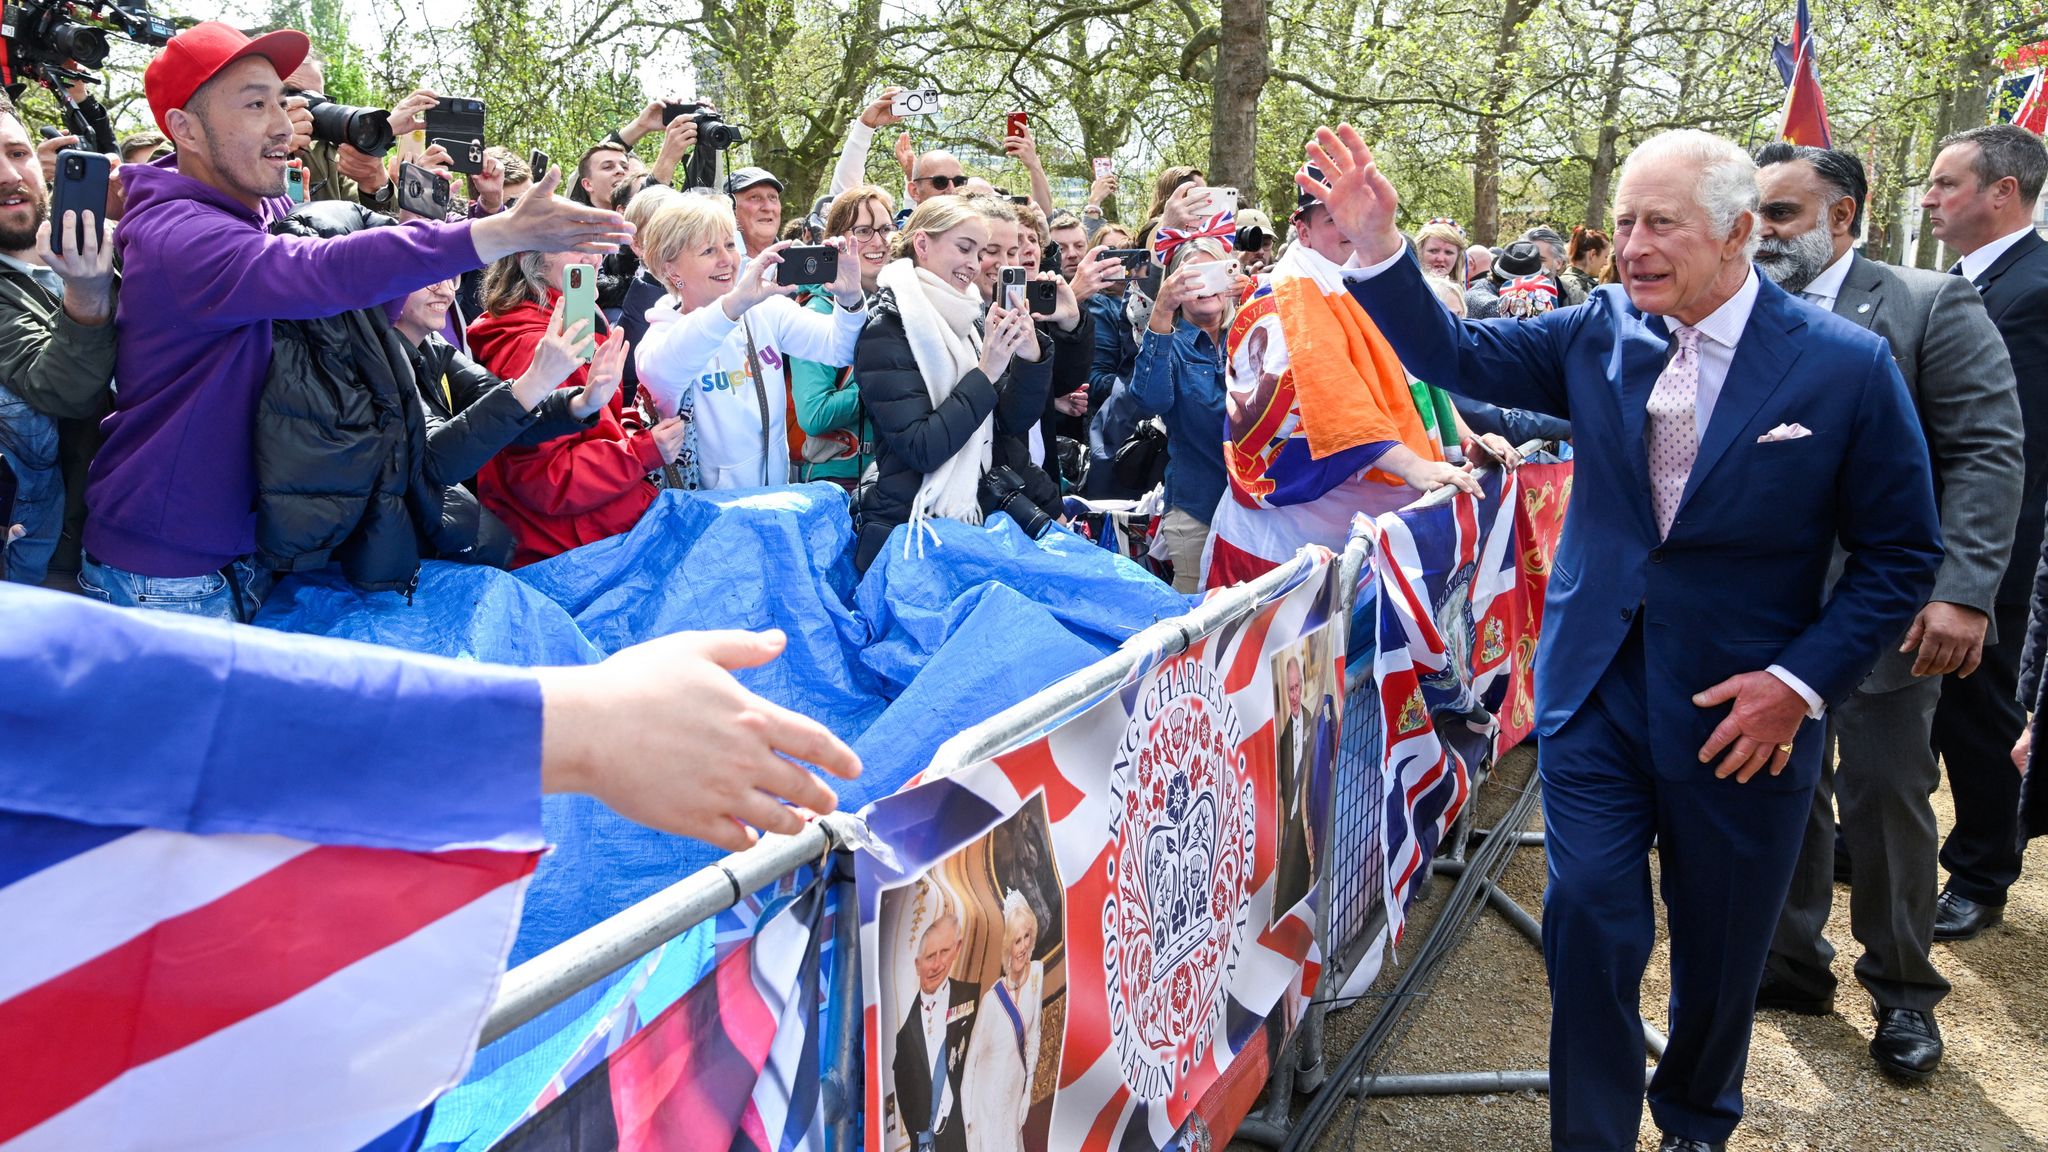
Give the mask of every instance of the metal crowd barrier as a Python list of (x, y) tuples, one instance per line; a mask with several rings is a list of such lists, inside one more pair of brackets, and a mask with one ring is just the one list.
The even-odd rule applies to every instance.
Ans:
[[(1293, 1095), (1322, 1083), (1322, 1022), (1338, 991), (1373, 951), (1386, 925), (1381, 837), (1384, 766), (1379, 757), (1379, 709), (1371, 691), (1371, 660), (1363, 658), (1347, 669), (1342, 733), (1322, 842), (1331, 846), (1316, 931), (1325, 967), (1316, 993), (1291, 1043), (1276, 1056), (1265, 1109), (1246, 1118), (1238, 1134), (1275, 1147), (1289, 1138)], [(832, 883), (845, 885), (843, 909), (851, 910), (851, 848), (864, 834), (855, 816), (839, 813), (820, 818), (793, 836), (770, 835), (595, 925), (507, 973), (479, 1041), (487, 1045), (805, 865), (830, 865)], [(1182, 616), (1153, 624), (1128, 638), (1118, 651), (946, 740), (925, 770), (931, 775), (951, 772), (1050, 731), (1118, 684), (1155, 654), (1177, 655), (1205, 636), (1256, 612), (1262, 600), (1290, 578), (1292, 563), (1250, 581), (1216, 593)], [(840, 1152), (855, 1148), (863, 1071), (859, 1045), (858, 916), (837, 916), (839, 957), (831, 1000), (840, 1042), (825, 1076), (824, 1108), (829, 1147)], [(1356, 530), (1337, 561), (1339, 641), (1347, 650), (1353, 605), (1371, 543)], [(1423, 509), (1450, 500), (1457, 490), (1446, 486), (1424, 496), (1403, 510)], [(1520, 449), (1526, 456), (1544, 445), (1534, 440)]]

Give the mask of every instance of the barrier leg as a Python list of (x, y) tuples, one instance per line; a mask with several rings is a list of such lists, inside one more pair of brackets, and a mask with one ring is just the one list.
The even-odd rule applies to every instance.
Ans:
[(831, 1033), (836, 1039), (835, 1051), (831, 1055), (831, 1072), (826, 1076), (824, 1097), (828, 1152), (858, 1152), (860, 1138), (859, 1111), (864, 1092), (864, 1064), (862, 1050), (861, 983), (859, 969), (859, 905), (856, 897), (853, 856), (842, 848), (831, 855), (831, 881), (837, 889), (834, 942), (835, 954), (834, 978), (828, 1010), (832, 1015)]

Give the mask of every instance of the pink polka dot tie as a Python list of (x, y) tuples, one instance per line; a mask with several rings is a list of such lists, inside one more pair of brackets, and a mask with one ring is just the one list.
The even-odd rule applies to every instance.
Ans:
[(1679, 345), (1659, 376), (1646, 405), (1650, 431), (1649, 460), (1653, 504), (1661, 539), (1669, 534), (1699, 448), (1695, 405), (1699, 381), (1699, 329), (1679, 324), (1674, 331)]

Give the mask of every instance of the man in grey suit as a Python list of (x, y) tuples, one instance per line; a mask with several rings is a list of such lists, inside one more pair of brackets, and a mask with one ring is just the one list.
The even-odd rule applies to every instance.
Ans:
[(1938, 833), (1930, 798), (1941, 779), (1930, 736), (1945, 674), (1969, 675), (1981, 661), (1992, 610), (2013, 538), (2023, 475), (2021, 415), (2006, 349), (1977, 292), (1963, 278), (1888, 265), (1854, 253), (1868, 191), (1863, 165), (1852, 153), (1776, 143), (1758, 151), (1763, 239), (1755, 264), (1780, 286), (1886, 338), (1917, 409), (1935, 466), (1945, 555), (1932, 597), (1899, 643), (1831, 716), (1832, 773), (1825, 762), (1787, 903), (1776, 930), (1757, 1007), (1825, 1016), (1834, 1008), (1833, 949), (1823, 935), (1832, 899), (1837, 804), (1850, 864), (1852, 930), (1864, 949), (1855, 973), (1874, 1000), (1879, 1025), (1870, 1051), (1881, 1069), (1902, 1079), (1919, 1080), (1934, 1072), (1943, 1050), (1932, 1010), (1950, 988), (1929, 958), (1936, 910)]

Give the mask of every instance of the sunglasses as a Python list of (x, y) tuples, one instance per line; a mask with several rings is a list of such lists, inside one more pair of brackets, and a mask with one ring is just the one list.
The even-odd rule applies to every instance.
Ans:
[(938, 175), (940, 176), (919, 177), (913, 182), (928, 183), (935, 189), (942, 191), (957, 187), (963, 187), (967, 182), (968, 178), (964, 176), (954, 176)]

